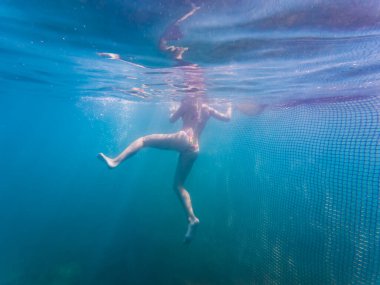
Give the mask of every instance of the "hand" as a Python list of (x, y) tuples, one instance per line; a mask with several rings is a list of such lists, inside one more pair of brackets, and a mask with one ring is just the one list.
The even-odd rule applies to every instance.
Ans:
[(109, 59), (116, 60), (120, 60), (121, 58), (119, 54), (112, 53), (100, 52), (96, 54), (100, 55), (99, 56), (108, 58)]
[(200, 6), (195, 5), (192, 1), (191, 3), (190, 1), (192, 9), (194, 12), (200, 9)]
[(170, 114), (172, 115), (177, 111), (178, 107), (178, 103), (176, 102), (171, 102), (170, 104), (169, 111), (170, 109)]

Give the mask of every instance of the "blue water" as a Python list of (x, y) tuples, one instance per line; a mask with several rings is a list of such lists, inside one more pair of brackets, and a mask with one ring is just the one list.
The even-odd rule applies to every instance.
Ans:
[[(165, 28), (190, 10), (188, 1), (54, 0), (3, 0), (0, 4), (0, 87), (0, 149), (0, 285), (229, 284), (380, 284), (380, 112), (380, 1), (194, 1), (201, 9), (181, 25), (183, 36), (177, 43), (190, 49), (184, 55), (185, 61), (199, 65), (195, 71), (178, 65), (168, 54), (160, 51), (158, 42)], [(202, 136), (200, 154), (186, 183), (201, 223), (194, 241), (188, 246), (181, 244), (187, 224), (182, 208), (171, 188), (177, 157), (175, 152), (146, 149), (116, 169), (109, 171), (95, 156), (101, 151), (114, 156), (137, 137), (152, 133), (168, 133), (177, 131), (181, 125), (168, 123), (169, 108), (187, 94), (193, 79), (214, 107), (224, 111), (226, 102), (232, 102), (235, 106), (263, 104), (266, 108), (260, 115), (234, 108), (231, 123), (210, 121)], [(100, 52), (120, 54), (123, 61), (99, 57)]]

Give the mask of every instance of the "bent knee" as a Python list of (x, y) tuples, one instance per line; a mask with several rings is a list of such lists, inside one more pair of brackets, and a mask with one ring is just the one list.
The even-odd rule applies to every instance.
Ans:
[(182, 185), (176, 184), (173, 185), (173, 190), (176, 192), (181, 192), (185, 190), (185, 189)]

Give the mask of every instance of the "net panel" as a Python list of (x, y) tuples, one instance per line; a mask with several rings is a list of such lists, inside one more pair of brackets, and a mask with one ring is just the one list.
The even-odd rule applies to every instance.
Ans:
[(235, 244), (237, 262), (235, 270), (253, 284), (378, 284), (380, 271), (380, 213), (379, 209), (380, 171), (379, 139), (380, 133), (379, 96), (352, 100), (331, 102), (309, 102), (269, 109), (258, 117), (237, 119), (230, 134), (232, 149), (227, 149), (229, 164), (238, 166), (225, 172), (231, 221), (229, 230)]

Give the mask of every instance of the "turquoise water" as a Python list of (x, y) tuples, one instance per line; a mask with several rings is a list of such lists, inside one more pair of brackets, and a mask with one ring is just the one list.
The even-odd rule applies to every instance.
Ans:
[[(2, 152), (0, 163), (0, 285), (217, 284), (380, 284), (380, 213), (379, 209), (380, 169), (379, 125), (380, 31), (380, 4), (376, 1), (199, 1), (200, 11), (181, 24), (183, 36), (177, 43), (189, 48), (183, 59), (199, 66), (195, 71), (177, 65), (169, 55), (160, 51), (158, 42), (165, 28), (190, 10), (187, 1), (83, 1), (3, 0), (0, 4), (0, 49), (2, 56), (0, 67), (0, 145)], [(186, 183), (201, 223), (194, 241), (188, 245), (181, 244), (187, 223), (180, 204), (171, 188), (178, 153), (147, 148), (111, 172), (95, 156), (101, 151), (114, 156), (137, 137), (152, 133), (176, 132), (182, 126), (168, 123), (169, 107), (189, 93), (187, 89), (194, 81), (215, 108), (225, 110), (225, 102), (235, 105), (231, 122), (210, 121), (201, 137), (201, 152)], [(245, 111), (235, 106), (251, 106), (262, 103), (267, 108), (260, 114)], [(120, 54), (123, 61), (99, 57), (100, 52)]]

